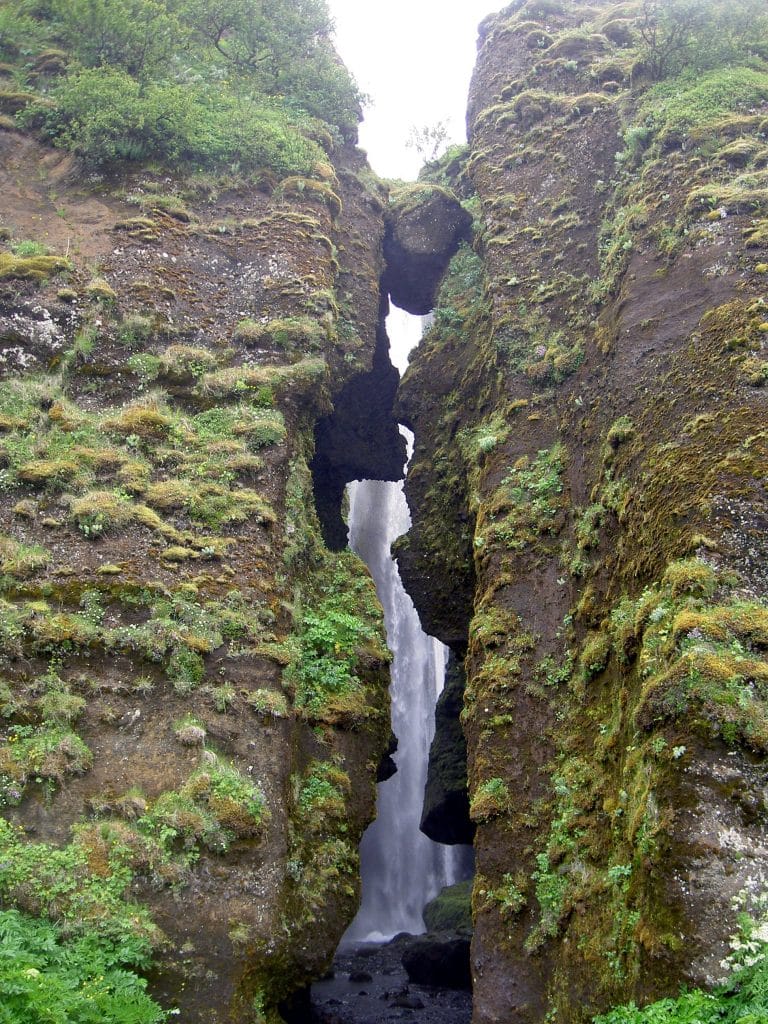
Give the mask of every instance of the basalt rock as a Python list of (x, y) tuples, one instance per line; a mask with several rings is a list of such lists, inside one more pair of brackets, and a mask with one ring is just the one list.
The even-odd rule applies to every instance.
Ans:
[(438, 699), (435, 714), (435, 734), (431, 745), (422, 819), (420, 829), (434, 841), (447, 844), (472, 844), (476, 825), (470, 820), (466, 765), (466, 743), (460, 721), (460, 713), (463, 706), (464, 684), (463, 668), (451, 654), (446, 672), (445, 685)]
[(416, 937), (407, 946), (402, 955), (402, 962), (410, 981), (419, 984), (445, 988), (464, 989), (472, 989), (472, 978), (470, 968), (470, 940), (468, 935), (458, 935), (448, 932), (438, 932)]
[[(55, 175), (60, 157), (15, 131), (0, 132), (0, 184), (5, 234), (52, 252), (38, 277), (23, 276), (26, 257), (6, 259), (0, 287), (0, 515), (3, 730), (0, 735), (1, 859), (26, 864), (33, 852), (65, 876), (54, 916), (76, 933), (94, 920), (101, 935), (119, 926), (155, 947), (150, 992), (190, 1023), (261, 1022), (326, 969), (358, 902), (357, 842), (374, 812), (376, 770), (388, 742), (387, 658), (378, 603), (366, 568), (349, 552), (336, 556), (322, 541), (309, 466), (318, 424), (337, 414), (351, 471), (400, 476), (404, 454), (391, 407), (397, 376), (381, 343), (382, 202), (358, 150), (339, 147), (315, 187), (274, 193), (233, 186), (212, 199), (195, 192), (180, 211), (182, 180), (138, 170), (101, 182), (91, 195), (84, 180)], [(3, 905), (37, 915), (47, 903), (35, 871), (28, 880), (3, 889)], [(308, 641), (306, 620), (329, 625), (340, 614), (355, 636)], [(325, 689), (323, 670), (343, 665), (345, 699)], [(150, 212), (136, 206), (145, 194), (156, 195)]]
[[(614, 1004), (676, 996), (682, 985), (709, 987), (721, 976), (739, 930), (738, 905), (764, 927), (760, 900), (768, 870), (765, 803), (755, 794), (766, 782), (766, 647), (761, 632), (767, 594), (765, 529), (768, 473), (765, 285), (768, 263), (762, 137), (768, 114), (768, 66), (752, 64), (751, 43), (718, 67), (719, 53), (689, 38), (701, 74), (690, 79), (677, 58), (653, 52), (631, 7), (606, 1), (586, 8), (550, 1), (513, 4), (483, 23), (469, 103), (467, 173), (475, 188), (481, 230), (472, 247), (458, 250), (440, 287), (434, 323), (409, 366), (399, 397), (400, 414), (417, 429), (412, 480), (405, 485), (415, 525), (397, 553), (420, 616), (465, 659), (466, 683), (461, 721), (467, 743), (470, 815), (476, 826), (472, 963), (475, 1023), (585, 1022)], [(717, 3), (707, 13), (728, 20), (729, 5)]]

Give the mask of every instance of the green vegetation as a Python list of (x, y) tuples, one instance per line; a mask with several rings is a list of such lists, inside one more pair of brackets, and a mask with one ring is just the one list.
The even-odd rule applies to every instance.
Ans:
[(311, 761), (303, 772), (292, 777), (293, 798), (289, 832), (291, 846), (288, 863), (292, 904), (291, 919), (301, 927), (312, 926), (332, 889), (351, 911), (357, 893), (356, 876), (358, 865), (357, 851), (348, 836), (347, 803), (350, 792), (349, 776), (342, 766), (343, 760), (338, 756), (332, 761)]
[(656, 85), (643, 96), (638, 113), (638, 120), (650, 127), (662, 145), (669, 144), (674, 136), (697, 135), (707, 128), (711, 128), (727, 117), (752, 110), (768, 97), (768, 84), (764, 71), (748, 67), (720, 67), (702, 74), (689, 71)]
[(104, 942), (96, 929), (77, 939), (68, 938), (64, 929), (50, 922), (30, 917), (13, 910), (1, 910), (0, 915), (0, 991), (2, 995), (0, 1019), (8, 1024), (39, 1024), (44, 1020), (53, 1024), (71, 1024), (74, 1020), (86, 1024), (157, 1024), (168, 1019), (168, 1013), (146, 994), (146, 982), (129, 968), (144, 965), (146, 961), (141, 949), (132, 950), (127, 942), (114, 949)]
[(475, 543), (483, 554), (501, 546), (507, 551), (524, 549), (540, 536), (552, 531), (556, 517), (563, 506), (562, 482), (565, 454), (564, 446), (557, 444), (552, 449), (539, 451), (533, 459), (523, 456), (513, 465), (495, 492), (491, 501), (480, 506)]
[(86, 1024), (107, 1021), (114, 1024), (153, 1024), (167, 1017), (145, 993), (145, 983), (132, 969), (144, 970), (149, 966), (151, 953), (160, 936), (144, 909), (130, 900), (130, 849), (113, 834), (96, 835), (85, 827), (64, 847), (26, 841), (21, 830), (0, 818), (0, 853), (4, 867), (0, 880), (0, 895), (6, 908), (0, 914), (0, 987), (3, 993), (1, 1016), (11, 1024), (35, 1024), (44, 1019), (59, 1024), (81, 1019)]
[(765, 1019), (766, 1007), (768, 1003), (768, 958), (763, 950), (753, 963), (738, 970), (724, 983), (707, 992), (698, 989), (681, 995), (676, 999), (671, 998), (660, 1000), (640, 1009), (634, 1003), (614, 1009), (608, 1013), (594, 1018), (594, 1024), (761, 1024)]
[(724, 5), (701, 3), (697, 0), (643, 0), (638, 19), (639, 40), (638, 69), (647, 71), (654, 80), (673, 75), (688, 67), (700, 72), (730, 63), (747, 55), (765, 55), (765, 41), (768, 22), (762, 0), (740, 0)]
[(353, 577), (349, 561), (353, 556), (344, 554), (336, 556), (334, 573), (321, 583), (317, 600), (303, 612), (298, 624), (299, 655), (289, 674), (295, 685), (295, 706), (312, 721), (353, 724), (361, 722), (377, 711), (368, 705), (366, 687), (359, 668), (367, 653), (380, 657), (385, 656), (379, 631), (365, 611), (367, 604), (370, 609), (369, 580)]
[[(0, 23), (0, 58), (12, 64), (20, 92), (18, 120), (96, 167), (126, 161), (153, 161), (169, 166), (203, 166), (248, 172), (260, 168), (282, 175), (308, 173), (323, 154), (314, 137), (332, 138), (318, 123), (325, 122), (334, 134), (353, 135), (359, 115), (361, 95), (329, 45), (331, 22), (324, 0), (241, 0), (213, 5), (195, 0), (131, 0), (126, 4), (111, 0), (57, 0), (47, 5), (14, 0), (4, 6)], [(57, 61), (48, 60), (45, 77), (38, 75), (38, 64), (55, 50)]]
[(497, 776), (482, 782), (478, 785), (471, 799), (470, 810), (470, 817), (476, 821), (483, 821), (504, 813), (510, 806), (510, 794), (507, 786), (503, 779)]
[(429, 931), (449, 930), (454, 931), (461, 930), (472, 931), (471, 899), (473, 884), (471, 880), (443, 888), (439, 894), (425, 906), (423, 913), (426, 926)]

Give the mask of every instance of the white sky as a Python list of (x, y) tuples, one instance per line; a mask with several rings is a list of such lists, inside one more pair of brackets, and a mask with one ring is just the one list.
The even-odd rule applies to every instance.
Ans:
[(448, 123), (452, 142), (465, 142), (464, 120), (469, 82), (476, 55), (477, 24), (488, 14), (501, 9), (509, 0), (389, 0), (382, 4), (364, 0), (327, 0), (336, 24), (336, 44), (340, 55), (363, 89), (372, 99), (360, 131), (360, 145), (367, 150), (372, 167), (380, 176), (414, 179), (422, 162), (415, 150), (404, 148), (411, 126), (423, 127), (441, 121)]

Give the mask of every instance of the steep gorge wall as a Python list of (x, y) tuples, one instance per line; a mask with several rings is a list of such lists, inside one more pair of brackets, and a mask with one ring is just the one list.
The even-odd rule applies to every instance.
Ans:
[(400, 414), (416, 431), (417, 445), (406, 488), (415, 528), (397, 548), (401, 571), (425, 624), (467, 661), (463, 724), (467, 740), (471, 813), (477, 828), (473, 963), (476, 1021), (584, 1020), (613, 1003), (675, 995), (681, 983), (706, 986), (721, 977), (741, 906), (759, 923), (766, 872), (766, 504), (765, 219), (768, 79), (754, 30), (740, 55), (676, 79), (680, 67), (661, 68), (641, 37), (642, 4), (515, 3), (483, 24), (469, 106), (470, 145), (460, 186), (474, 189), (475, 242), (458, 253), (443, 283), (434, 321), (401, 386)]
[[(279, 187), (196, 190), (186, 179), (140, 171), (83, 181), (77, 164), (6, 126), (0, 133), (0, 184), (7, 251), (0, 256), (0, 435), (2, 535), (0, 791), (2, 860), (15, 866), (0, 882), (3, 904), (63, 922), (66, 933), (91, 928), (154, 948), (153, 995), (188, 1021), (264, 1020), (278, 1003), (324, 970), (357, 905), (357, 843), (373, 812), (375, 772), (389, 736), (387, 659), (378, 603), (367, 570), (351, 552), (332, 554), (320, 538), (310, 471), (316, 426), (347, 388), (377, 393), (394, 372), (381, 352), (380, 282), (384, 193), (353, 146), (337, 147), (311, 178), (288, 178)], [(384, 401), (372, 431), (367, 413), (346, 409), (347, 434), (356, 438), (355, 472), (397, 479), (404, 461), (402, 440)], [(33, 240), (54, 255), (43, 256), (19, 240)]]

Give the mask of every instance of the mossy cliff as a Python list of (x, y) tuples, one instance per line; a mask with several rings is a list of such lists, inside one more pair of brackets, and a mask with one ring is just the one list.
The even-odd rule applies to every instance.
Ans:
[[(3, 199), (0, 265), (0, 810), (2, 926), (32, 936), (34, 918), (50, 919), (69, 952), (93, 945), (76, 999), (99, 999), (106, 1020), (117, 997), (103, 966), (150, 970), (150, 995), (191, 1022), (275, 1020), (278, 1005), (325, 970), (358, 901), (358, 839), (373, 813), (375, 777), (389, 737), (388, 670), (380, 608), (367, 570), (352, 553), (326, 548), (314, 503), (332, 535), (344, 482), (353, 475), (398, 479), (405, 450), (391, 410), (397, 376), (388, 359), (380, 287), (387, 193), (354, 145), (355, 103), (331, 109), (354, 92), (321, 44), (302, 73), (323, 76), (325, 95), (278, 83), (295, 107), (282, 109), (265, 82), (232, 77), (239, 92), (182, 90), (163, 67), (109, 69), (106, 54), (89, 59), (87, 34), (68, 36), (69, 8), (11, 4), (2, 16), (0, 183)], [(31, 1012), (38, 963), (26, 949), (13, 985), (19, 1013)], [(125, 61), (132, 29), (107, 2), (88, 9), (124, 42), (114, 51)], [(217, 135), (205, 136), (201, 119), (220, 102), (241, 111), (238, 124), (217, 111)], [(155, 138), (147, 126), (161, 93), (174, 117)], [(156, 4), (146, 9), (169, 32), (182, 24)], [(197, 81), (219, 58), (202, 49)], [(187, 155), (166, 149), (174, 124)], [(247, 41), (231, 23), (224, 47)], [(142, 1022), (161, 1018), (142, 1002)], [(133, 146), (128, 114), (138, 119)]]
[(473, 964), (476, 1022), (585, 1021), (613, 1004), (675, 996), (682, 985), (708, 987), (726, 975), (733, 936), (762, 926), (766, 885), (766, 595), (768, 258), (768, 73), (764, 11), (757, 4), (516, 2), (483, 23), (469, 106), (470, 148), (426, 169), (428, 179), (456, 186), (475, 219), (474, 241), (460, 250), (442, 284), (434, 322), (403, 381), (399, 414), (416, 430), (416, 449), (406, 488), (415, 527), (397, 549), (402, 573), (425, 623), (466, 660), (463, 728), (467, 739), (470, 810), (476, 829)]
[[(357, 842), (373, 811), (375, 773), (389, 735), (387, 655), (373, 585), (364, 566), (349, 551), (333, 555), (323, 544), (314, 510), (311, 472), (315, 427), (346, 385), (372, 374), (379, 320), (383, 197), (353, 146), (338, 145), (306, 180), (264, 190), (223, 185), (212, 197), (181, 177), (135, 169), (85, 184), (58, 155), (10, 129), (0, 136), (7, 254), (2, 255), (0, 425), (1, 587), (0, 792), (4, 821), (0, 844), (18, 869), (0, 876), (2, 904), (64, 922), (68, 935), (87, 929), (147, 940), (154, 954), (153, 994), (163, 1006), (180, 1008), (186, 1021), (258, 1020), (324, 968), (357, 903)], [(382, 408), (377, 444), (358, 456), (368, 475), (398, 476), (403, 456), (394, 419)]]

